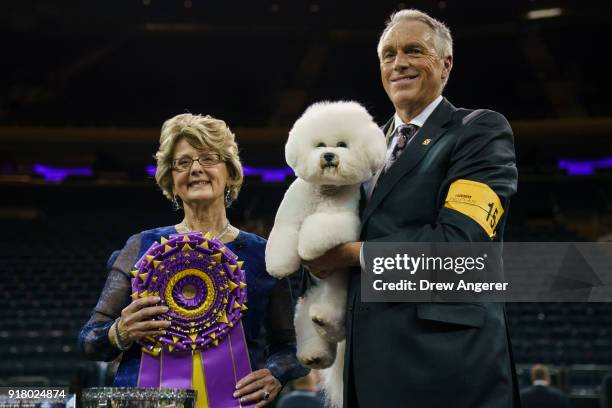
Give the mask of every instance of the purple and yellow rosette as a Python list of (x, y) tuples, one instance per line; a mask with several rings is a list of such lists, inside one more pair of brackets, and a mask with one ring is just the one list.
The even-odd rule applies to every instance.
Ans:
[(246, 278), (242, 262), (222, 243), (208, 234), (204, 235), (197, 231), (185, 234), (174, 234), (153, 244), (136, 264), (132, 274), (132, 300), (150, 296), (160, 296), (160, 304), (169, 307), (168, 312), (154, 317), (171, 321), (171, 325), (162, 336), (144, 338), (139, 342), (142, 347), (142, 355), (138, 381), (138, 387), (182, 388), (198, 390), (197, 408), (224, 408), (247, 407), (232, 397), (237, 381), (251, 372), (250, 362), (241, 320), (242, 314), (247, 308)]

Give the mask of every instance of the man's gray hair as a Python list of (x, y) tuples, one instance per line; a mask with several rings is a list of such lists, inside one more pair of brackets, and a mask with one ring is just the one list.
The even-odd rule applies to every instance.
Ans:
[(435, 47), (439, 57), (444, 58), (453, 55), (453, 40), (449, 29), (445, 24), (423, 12), (415, 9), (405, 9), (392, 14), (386, 24), (385, 28), (380, 36), (377, 48), (379, 59), (381, 59), (382, 45), (382, 41), (389, 31), (398, 23), (406, 21), (419, 21), (429, 26), (435, 34), (434, 43), (435, 41)]

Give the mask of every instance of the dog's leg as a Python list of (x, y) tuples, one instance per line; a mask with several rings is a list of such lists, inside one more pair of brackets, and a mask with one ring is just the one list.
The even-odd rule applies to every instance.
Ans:
[(298, 179), (289, 187), (277, 212), (273, 228), (269, 236), (266, 246), (265, 254), (266, 266), (268, 273), (277, 278), (281, 278), (290, 275), (298, 270), (301, 262), (297, 249), (298, 247), (299, 231), (301, 224), (307, 213), (313, 207), (312, 198), (312, 188), (302, 180)]
[(344, 368), (345, 346), (345, 342), (343, 341), (338, 343), (337, 352), (337, 356), (333, 365), (329, 368), (321, 371), (321, 385), (327, 401), (328, 406), (332, 408), (340, 408), (343, 404), (343, 397), (344, 389), (343, 380)]
[(331, 366), (336, 356), (336, 344), (324, 340), (318, 333), (308, 313), (310, 303), (308, 293), (305, 298), (301, 299), (296, 306), (296, 311), (294, 323), (295, 325), (297, 348), (297, 356), (299, 361), (305, 366), (315, 369), (319, 369), (326, 368)]
[(309, 315), (313, 322), (318, 333), (326, 340), (333, 343), (336, 343), (343, 340), (345, 336), (345, 313), (347, 293), (347, 285), (348, 271), (344, 270), (338, 270), (326, 279), (320, 280), (319, 285), (311, 289), (314, 295), (310, 304)]
[(301, 262), (297, 249), (298, 239), (297, 225), (275, 225), (270, 234), (266, 246), (265, 256), (266, 268), (269, 274), (277, 278), (282, 278), (292, 274), (299, 269)]
[(343, 243), (355, 241), (358, 239), (360, 226), (358, 215), (351, 212), (339, 212), (337, 213), (314, 213), (305, 218), (301, 226), (299, 234), (298, 252), (301, 258), (305, 260), (311, 260), (317, 258), (336, 246)]

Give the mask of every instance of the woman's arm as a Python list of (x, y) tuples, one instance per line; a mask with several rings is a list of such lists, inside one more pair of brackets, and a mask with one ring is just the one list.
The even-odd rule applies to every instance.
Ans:
[(305, 376), (309, 373), (309, 369), (302, 366), (299, 362), (296, 356), (296, 347), (295, 330), (293, 322), (295, 306), (294, 297), (289, 282), (288, 277), (280, 280), (272, 291), (267, 309), (266, 318), (266, 329), (267, 343), (265, 352), (267, 357), (265, 364), (265, 368), (269, 369), (273, 376), (279, 380), (283, 386), (288, 382), (293, 379)]
[(241, 403), (256, 403), (255, 408), (261, 408), (266, 406), (276, 398), (285, 384), (290, 380), (308, 375), (309, 369), (301, 366), (296, 357), (295, 332), (293, 324), (294, 302), (288, 278), (282, 278), (276, 285), (270, 295), (266, 313), (266, 347), (265, 351), (266, 357), (265, 368), (253, 372), (240, 380), (237, 384), (237, 390), (234, 394), (234, 398), (240, 398)]
[(130, 303), (131, 286), (130, 275), (130, 269), (134, 264), (140, 248), (140, 233), (130, 238), (117, 257), (110, 256), (115, 259), (109, 267), (109, 273), (103, 290), (89, 320), (82, 328), (79, 334), (79, 344), (82, 351), (88, 359), (102, 361), (110, 361), (117, 357), (121, 352), (116, 344), (113, 327), (114, 322), (121, 314), (122, 309)]

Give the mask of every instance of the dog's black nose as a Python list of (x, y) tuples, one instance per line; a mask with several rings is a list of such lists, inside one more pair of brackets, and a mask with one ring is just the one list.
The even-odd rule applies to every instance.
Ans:
[(325, 153), (323, 156), (324, 160), (328, 162), (330, 162), (334, 160), (335, 156), (335, 154), (333, 153)]

